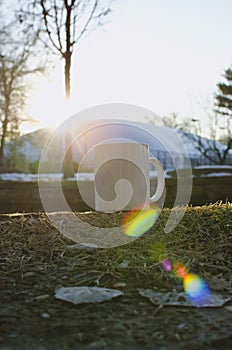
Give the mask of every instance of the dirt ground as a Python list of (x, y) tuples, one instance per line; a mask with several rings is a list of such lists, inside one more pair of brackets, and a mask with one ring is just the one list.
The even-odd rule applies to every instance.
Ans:
[[(180, 224), (172, 234), (164, 234), (162, 228), (168, 212), (164, 210), (157, 224), (145, 235), (129, 244), (120, 247), (108, 249), (70, 249), (74, 243), (63, 237), (50, 223), (44, 214), (30, 214), (10, 216), (0, 215), (0, 235), (1, 243), (0, 267), (1, 271), (0, 284), (0, 350), (27, 350), (120, 349), (158, 349), (162, 350), (197, 349), (211, 350), (222, 349), (231, 349), (232, 339), (232, 322), (231, 301), (218, 308), (173, 306), (155, 305), (138, 293), (138, 288), (148, 288), (159, 291), (183, 290), (182, 284), (174, 275), (163, 270), (161, 266), (158, 250), (165, 250), (171, 259), (178, 259), (185, 263), (193, 272), (198, 274), (207, 281), (212, 291), (232, 297), (231, 279), (232, 223), (232, 207), (229, 205), (198, 208), (189, 208)], [(123, 291), (124, 295), (103, 303), (75, 305), (55, 298), (55, 290), (61, 286), (95, 286), (119, 289)], [(99, 218), (99, 214), (89, 213), (88, 215), (78, 214), (93, 224), (102, 222), (106, 225), (118, 224), (120, 217), (112, 219), (111, 214), (105, 215)], [(156, 253), (151, 254), (151, 247), (156, 248)]]

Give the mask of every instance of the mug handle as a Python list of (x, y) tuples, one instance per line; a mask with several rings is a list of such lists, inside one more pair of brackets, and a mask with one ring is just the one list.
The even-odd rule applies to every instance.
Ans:
[(161, 164), (159, 160), (155, 158), (149, 158), (149, 161), (152, 163), (155, 168), (157, 172), (157, 188), (155, 193), (150, 199), (151, 202), (155, 202), (159, 200), (161, 197), (163, 193), (165, 187), (165, 183), (164, 172)]

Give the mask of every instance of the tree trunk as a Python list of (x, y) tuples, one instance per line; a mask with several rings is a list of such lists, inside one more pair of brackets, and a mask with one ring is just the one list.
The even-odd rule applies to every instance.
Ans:
[(66, 151), (63, 163), (63, 179), (73, 178), (75, 176), (75, 172), (74, 168), (72, 150), (71, 143), (71, 139), (70, 135), (69, 130), (66, 130), (65, 133), (65, 147), (67, 151)]
[(3, 159), (5, 143), (6, 139), (7, 130), (8, 118), (6, 114), (5, 116), (2, 127), (2, 132), (0, 146), (0, 166), (1, 164)]
[[(72, 178), (75, 176), (75, 172), (74, 168), (72, 151), (71, 144), (71, 138), (69, 132), (69, 130), (65, 130), (65, 147), (67, 151), (64, 158), (63, 167), (63, 179)], [(67, 103), (69, 102), (70, 96), (70, 79), (71, 59), (71, 52), (66, 52), (65, 59), (65, 90)]]
[(67, 102), (69, 100), (70, 96), (70, 80), (71, 60), (72, 53), (71, 44), (71, 16), (72, 6), (67, 4), (69, 3), (67, 1), (65, 5), (66, 7), (66, 18), (65, 25), (66, 45), (66, 50), (64, 54), (65, 62), (65, 88)]
[[(67, 103), (69, 101), (70, 97), (71, 84), (70, 82), (71, 60), (72, 55), (71, 44), (71, 34), (70, 30), (71, 22), (71, 16), (72, 6), (68, 5), (68, 3), (66, 3), (66, 24), (65, 22), (66, 30), (66, 51), (64, 55), (63, 56), (65, 60), (65, 90)], [(65, 155), (63, 166), (63, 179), (71, 178), (75, 176), (75, 172), (74, 168), (72, 152), (71, 143), (71, 139), (70, 135), (69, 130), (65, 130), (65, 146), (67, 150), (66, 154)]]
[(71, 62), (71, 54), (70, 52), (66, 52), (65, 57), (65, 86), (66, 100), (69, 101), (70, 97), (70, 84), (71, 86), (70, 78)]

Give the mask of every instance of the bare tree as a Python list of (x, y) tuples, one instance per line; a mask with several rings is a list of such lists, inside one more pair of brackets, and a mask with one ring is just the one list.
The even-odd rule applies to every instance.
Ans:
[(181, 118), (179, 114), (174, 112), (169, 115), (171, 116), (164, 116), (163, 119), (163, 125), (166, 126), (182, 130), (190, 131), (191, 127), (191, 122), (190, 118)]
[[(173, 113), (169, 116), (165, 116), (162, 118), (153, 117), (155, 118), (147, 118), (147, 122), (160, 126), (165, 126), (177, 129), (181, 131), (180, 133), (184, 141), (192, 144), (199, 155), (199, 153), (207, 160), (213, 164), (217, 164), (222, 165), (226, 163), (229, 152), (232, 146), (231, 130), (230, 126), (230, 122), (227, 118), (227, 125), (223, 126), (219, 122), (220, 116), (211, 108), (210, 110), (209, 106), (202, 106), (207, 117), (208, 117), (207, 128), (209, 131), (209, 138), (203, 137), (203, 131), (202, 120), (195, 118), (188, 118), (182, 119), (177, 113)], [(219, 142), (221, 137), (219, 137), (221, 128), (224, 130), (224, 146)]]
[[(205, 110), (207, 118), (207, 128), (209, 132), (209, 138), (202, 137), (203, 131), (202, 133), (203, 128), (202, 123), (200, 119), (192, 119), (192, 122), (196, 125), (194, 134), (185, 132), (182, 136), (192, 142), (196, 150), (206, 159), (212, 164), (222, 165), (226, 164), (228, 155), (232, 145), (231, 130), (229, 126), (225, 127), (220, 124), (220, 120), (221, 118), (215, 110)], [(221, 129), (225, 130), (224, 133), (224, 140), (223, 145), (220, 141)]]
[(146, 118), (148, 122), (149, 123), (161, 126), (165, 126), (167, 127), (174, 128), (187, 131), (190, 131), (192, 126), (190, 118), (182, 118), (178, 113), (174, 112), (167, 116), (150, 118)]
[(196, 150), (206, 159), (212, 164), (218, 165), (222, 165), (226, 164), (227, 158), (228, 153), (231, 148), (232, 144), (231, 139), (230, 141), (225, 147), (216, 140), (205, 138), (199, 135), (184, 132), (184, 138), (185, 138), (192, 141)]
[[(25, 2), (21, 9), (18, 13), (18, 17), (21, 23), (25, 23), (31, 27), (36, 26), (37, 31), (39, 28), (41, 38), (47, 47), (60, 56), (64, 61), (65, 91), (67, 101), (69, 100), (71, 87), (71, 65), (74, 48), (82, 37), (95, 27), (102, 24), (104, 19), (110, 12), (110, 5), (113, 0), (31, 0)], [(64, 159), (63, 176), (65, 178), (73, 177), (75, 173), (72, 158), (72, 151), (71, 147), (68, 147), (70, 143), (70, 136), (68, 131), (65, 133), (66, 143), (68, 150)], [(42, 34), (46, 34), (48, 41), (45, 40), (45, 36)]]
[[(70, 98), (71, 82), (70, 74), (71, 70), (71, 65), (74, 48), (81, 38), (90, 30), (98, 25), (102, 24), (103, 20), (109, 13), (112, 0), (32, 0), (30, 1), (26, 1), (18, 13), (18, 17), (21, 23), (25, 22), (30, 26), (37, 26), (37, 30), (40, 27), (41, 38), (45, 44), (45, 46), (49, 48), (54, 52), (58, 53), (64, 61), (65, 91), (67, 100)], [(49, 43), (45, 40), (44, 31), (47, 36)], [(43, 25), (41, 28), (41, 20)]]
[(33, 40), (30, 38), (23, 42), (21, 39), (12, 39), (10, 28), (14, 27), (14, 23), (10, 23), (8, 26), (4, 27), (0, 30), (0, 107), (0, 161), (2, 161), (6, 139), (18, 132), (19, 126), (22, 122), (29, 119), (29, 116), (25, 114), (25, 109), (27, 98), (27, 92), (29, 84), (27, 79), (31, 74), (42, 70), (42, 67), (34, 67), (29, 64), (30, 60), (33, 55), (31, 48), (34, 44), (35, 36)]

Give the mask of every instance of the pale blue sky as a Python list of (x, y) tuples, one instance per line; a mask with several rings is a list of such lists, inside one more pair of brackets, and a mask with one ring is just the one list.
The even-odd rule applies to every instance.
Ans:
[(225, 0), (114, 0), (113, 12), (108, 18), (107, 24), (93, 32), (80, 42), (73, 57), (72, 88), (72, 99), (70, 109), (66, 111), (63, 103), (64, 99), (63, 84), (63, 71), (59, 63), (50, 77), (50, 83), (43, 79), (40, 86), (33, 96), (31, 111), (34, 117), (41, 120), (37, 127), (59, 123), (66, 118), (68, 114), (77, 112), (85, 108), (104, 103), (117, 102), (131, 103), (148, 108), (161, 116), (176, 112), (183, 116), (204, 118), (204, 113), (199, 105), (202, 100), (212, 99), (217, 84), (222, 78), (223, 70), (232, 64), (232, 0)]

